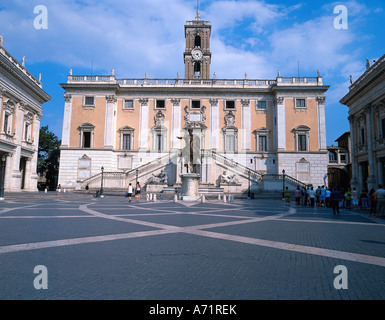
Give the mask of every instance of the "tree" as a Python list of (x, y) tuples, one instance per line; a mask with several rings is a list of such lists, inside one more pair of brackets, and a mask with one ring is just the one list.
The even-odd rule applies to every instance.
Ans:
[(61, 142), (56, 135), (48, 130), (48, 125), (40, 128), (39, 144), (38, 153), (38, 160), (37, 171), (40, 177), (45, 177), (46, 181), (46, 187), (50, 190), (56, 190), (59, 165), (60, 148)]

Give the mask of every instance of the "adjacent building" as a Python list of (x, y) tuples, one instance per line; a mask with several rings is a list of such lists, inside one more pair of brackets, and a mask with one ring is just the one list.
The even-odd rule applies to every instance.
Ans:
[(42, 104), (49, 101), (51, 98), (42, 88), (42, 83), (29, 73), (25, 67), (24, 58), (20, 64), (3, 46), (3, 36), (0, 36), (0, 181), (4, 181), (4, 188), (6, 192), (14, 192), (27, 191), (32, 192), (37, 191), (37, 165), (40, 123), (42, 115)]
[(350, 133), (351, 137), (352, 173), (351, 186), (360, 190), (365, 189), (377, 188), (379, 184), (384, 184), (385, 180), (385, 73), (385, 55), (372, 65), (367, 59), (367, 69), (361, 77), (350, 85), (349, 92), (340, 102), (349, 108)]
[(180, 174), (186, 170), (188, 143), (187, 123), (189, 128), (193, 127), (194, 159), (201, 175), (201, 186), (219, 186), (230, 180), (222, 177), (228, 175), (241, 193), (251, 189), (261, 190), (282, 188), (283, 173), (289, 185), (306, 184), (322, 185), (328, 169), (328, 152), (326, 144), (325, 93), (328, 89), (319, 73), (313, 77), (282, 77), (279, 71), (273, 79), (249, 79), (246, 74), (243, 79), (219, 79), (209, 71), (211, 62), (215, 55), (210, 50), (211, 23), (200, 19), (199, 12), (196, 18), (184, 26), (186, 43), (183, 55), (185, 70), (184, 78), (178, 75), (173, 79), (150, 79), (146, 76), (141, 79), (117, 79), (114, 74), (96, 76), (74, 75), (70, 69), (67, 82), (60, 85), (65, 91), (65, 98), (59, 180), (62, 187), (69, 189), (83, 188), (87, 184), (94, 188), (100, 187), (102, 170), (105, 188), (125, 188), (129, 182), (139, 181), (143, 184), (162, 170), (167, 174), (167, 185), (171, 187), (180, 185)]
[(350, 131), (343, 133), (337, 140), (336, 138), (337, 146), (333, 145), (328, 147), (329, 155), (328, 178), (328, 183), (329, 187), (335, 186), (343, 190), (347, 190), (350, 186), (351, 174), (351, 144)]

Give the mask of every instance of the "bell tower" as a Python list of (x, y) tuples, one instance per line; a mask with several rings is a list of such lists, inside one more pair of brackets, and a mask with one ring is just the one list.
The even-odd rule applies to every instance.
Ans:
[(197, 9), (197, 15), (195, 20), (189, 21), (186, 22), (185, 29), (186, 46), (184, 54), (185, 72), (185, 79), (210, 79), (210, 73), (211, 55), (210, 48), (211, 26), (209, 21), (204, 21), (200, 19), (199, 10), (199, 2), (198, 0)]

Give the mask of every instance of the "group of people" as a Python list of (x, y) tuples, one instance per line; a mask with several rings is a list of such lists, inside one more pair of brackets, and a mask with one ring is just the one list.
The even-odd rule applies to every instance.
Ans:
[(332, 191), (324, 186), (319, 186), (315, 191), (313, 187), (307, 188), (298, 186), (295, 192), (296, 205), (302, 205), (306, 206), (308, 205), (312, 207), (316, 206), (323, 207), (330, 207), (330, 199)]
[[(339, 214), (339, 209), (344, 208), (351, 209), (351, 205), (355, 209), (359, 209), (370, 210), (369, 216), (385, 216), (385, 191), (384, 187), (381, 183), (376, 191), (373, 187), (369, 192), (365, 189), (360, 192), (354, 188), (350, 189), (350, 188), (345, 191), (336, 189), (338, 187), (326, 188), (325, 186), (319, 187), (314, 191), (314, 187), (307, 188), (298, 186), (295, 192), (296, 205), (327, 207), (333, 208), (333, 214)], [(284, 194), (287, 203), (290, 202), (290, 192), (287, 187)]]
[(129, 183), (129, 184), (126, 191), (125, 198), (128, 198), (131, 203), (133, 192), (135, 196), (137, 202), (140, 201), (141, 187), (140, 183), (138, 181), (135, 188), (135, 191), (131, 183)]

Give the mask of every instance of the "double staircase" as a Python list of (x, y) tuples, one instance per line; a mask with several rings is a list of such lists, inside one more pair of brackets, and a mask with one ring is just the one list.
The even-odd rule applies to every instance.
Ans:
[[(153, 160), (143, 165), (133, 169), (119, 172), (101, 172), (93, 176), (78, 183), (78, 189), (84, 190), (87, 184), (90, 189), (97, 190), (101, 188), (103, 177), (103, 190), (123, 192), (127, 187), (128, 183), (135, 185), (138, 180), (142, 182), (153, 174), (158, 172), (166, 167), (170, 162), (173, 157), (177, 157), (177, 154), (171, 153)], [(236, 174), (239, 179), (245, 182), (255, 190), (259, 192), (270, 191), (282, 191), (282, 185), (288, 186), (292, 189), (298, 187), (306, 186), (306, 184), (286, 174), (269, 174), (251, 169), (242, 164), (214, 151), (204, 151), (204, 156), (213, 159), (217, 165)]]

